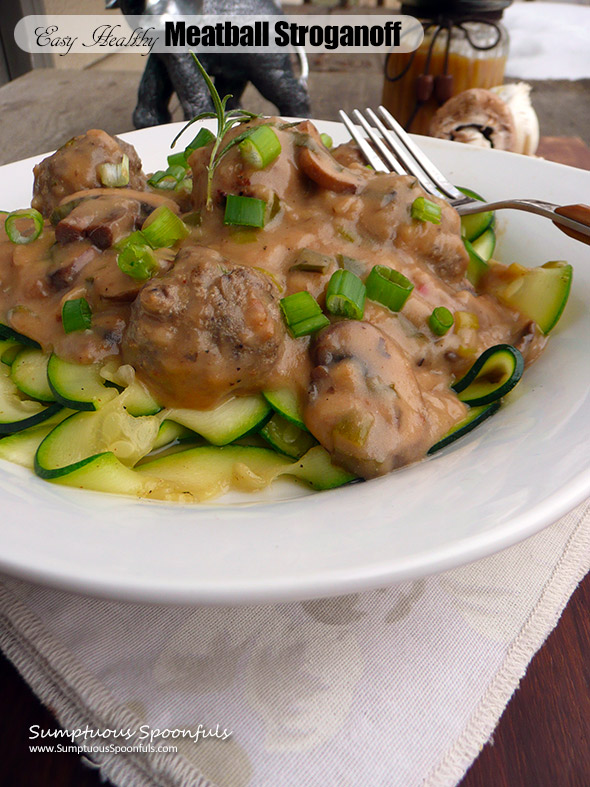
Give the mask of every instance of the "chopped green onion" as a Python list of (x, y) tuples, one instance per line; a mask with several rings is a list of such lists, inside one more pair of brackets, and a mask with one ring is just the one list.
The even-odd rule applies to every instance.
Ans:
[(106, 162), (98, 165), (97, 170), (99, 179), (103, 186), (110, 188), (116, 188), (128, 186), (130, 179), (129, 157), (123, 153), (122, 161), (117, 164)]
[(159, 170), (154, 172), (147, 181), (148, 184), (153, 187), (164, 188), (167, 186), (165, 185), (161, 185), (163, 181), (167, 178), (172, 182), (173, 179), (168, 175), (167, 171), (163, 170)]
[(216, 136), (209, 130), (205, 128), (201, 128), (195, 138), (187, 146), (185, 153), (187, 157), (195, 150), (204, 147), (215, 140)]
[(157, 261), (154, 253), (150, 246), (146, 243), (142, 244), (136, 243), (128, 243), (119, 253), (117, 259), (117, 264), (120, 270), (125, 274), (137, 280), (144, 281), (148, 280), (154, 274), (157, 269)]
[(129, 245), (145, 245), (147, 241), (141, 230), (136, 230), (129, 235), (124, 237), (114, 244), (114, 248), (120, 250), (124, 248)]
[(422, 221), (436, 224), (440, 224), (442, 212), (441, 206), (423, 197), (418, 197), (413, 202), (411, 208), (411, 214), (412, 218)]
[(177, 184), (176, 190), (179, 191), (191, 192), (193, 187), (193, 181), (191, 177), (186, 177)]
[(333, 314), (351, 319), (362, 320), (366, 293), (366, 288), (360, 278), (353, 273), (345, 269), (340, 269), (333, 274), (329, 282), (326, 293), (326, 307)]
[(239, 145), (240, 152), (245, 161), (256, 169), (260, 170), (265, 168), (277, 158), (281, 152), (281, 144), (275, 131), (269, 125), (263, 125), (254, 129)]
[(69, 333), (87, 329), (91, 327), (91, 311), (88, 303), (84, 297), (65, 301), (62, 308), (62, 322), (65, 333)]
[(393, 269), (379, 265), (373, 267), (366, 281), (366, 293), (368, 298), (378, 302), (395, 312), (400, 311), (414, 288), (414, 286), (404, 275)]
[(186, 172), (186, 167), (179, 165), (170, 165), (167, 170), (167, 174), (173, 178), (178, 182), (184, 179)]
[(260, 199), (230, 194), (227, 197), (224, 220), (224, 224), (231, 225), (257, 227), (263, 227), (265, 222), (266, 202)]
[(289, 270), (299, 270), (309, 272), (313, 272), (326, 273), (329, 268), (333, 265), (334, 261), (332, 257), (320, 253), (312, 249), (304, 248), (298, 253), (295, 264)]
[(343, 254), (337, 254), (336, 257), (339, 267), (349, 271), (362, 278), (366, 274), (368, 267), (367, 263)]
[(184, 223), (170, 208), (165, 205), (160, 205), (146, 220), (142, 228), (143, 235), (148, 244), (154, 249), (169, 247), (173, 246), (176, 242), (186, 237), (190, 232), (188, 227)]
[(280, 305), (286, 323), (292, 336), (296, 338), (314, 333), (329, 324), (329, 319), (323, 314), (319, 305), (310, 293), (306, 291), (301, 291), (288, 296), (280, 300)]
[(320, 133), (320, 138), (322, 142), (326, 148), (331, 149), (333, 145), (333, 140), (331, 136), (326, 133)]
[(355, 243), (356, 239), (354, 235), (347, 231), (344, 227), (340, 226), (336, 226), (335, 229), (338, 235), (346, 241), (351, 243)]
[(187, 150), (180, 152), (172, 154), (167, 157), (167, 162), (170, 167), (179, 166), (186, 170), (188, 166), (187, 163)]
[(439, 336), (445, 335), (451, 328), (454, 322), (454, 318), (451, 312), (445, 307), (436, 307), (430, 316), (428, 322), (430, 328), (433, 333)]
[[(43, 228), (43, 218), (40, 212), (32, 208), (30, 209), (24, 209), (15, 211), (9, 214), (5, 220), (5, 230), (10, 241), (20, 245), (31, 243), (41, 235)], [(23, 220), (30, 220), (33, 224), (32, 232), (25, 234), (21, 233), (15, 224)]]
[(176, 189), (184, 180), (187, 172), (186, 166), (178, 164), (169, 166), (167, 170), (160, 170), (154, 173), (148, 180), (149, 185), (156, 188), (170, 190)]

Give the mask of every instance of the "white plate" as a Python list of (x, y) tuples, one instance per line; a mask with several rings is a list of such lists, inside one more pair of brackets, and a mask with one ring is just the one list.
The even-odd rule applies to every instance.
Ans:
[[(9, 463), (0, 462), (0, 570), (71, 589), (113, 597), (173, 602), (233, 603), (293, 600), (359, 591), (437, 572), (484, 556), (515, 543), (556, 520), (590, 494), (590, 249), (564, 236), (546, 220), (523, 213), (502, 212), (498, 258), (534, 266), (552, 259), (569, 259), (576, 269), (571, 300), (542, 358), (530, 370), (502, 410), (475, 431), (435, 457), (383, 478), (329, 492), (303, 495), (288, 482), (247, 503), (183, 506), (141, 501), (54, 486)], [(470, 186), (491, 199), (517, 196), (541, 198), (563, 203), (584, 201), (590, 192), (590, 173), (542, 161), (423, 138), (420, 143), (454, 182)], [(11, 210), (29, 203), (34, 158), (0, 168), (0, 207)], [(178, 126), (165, 126), (124, 135), (136, 146), (147, 171), (161, 167)], [(322, 122), (317, 125), (340, 142), (347, 138), (339, 124)]]

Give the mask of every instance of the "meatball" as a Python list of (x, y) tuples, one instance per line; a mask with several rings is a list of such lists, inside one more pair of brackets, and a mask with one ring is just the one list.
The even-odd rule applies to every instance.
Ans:
[(192, 246), (180, 250), (172, 270), (144, 286), (134, 304), (123, 347), (124, 360), (131, 364), (163, 405), (201, 409), (213, 407), (234, 393), (253, 393), (263, 389), (280, 356), (286, 334), (278, 305), (278, 293), (269, 278), (253, 269), (230, 262), (211, 249)]
[(311, 432), (332, 455), (336, 463), (364, 478), (379, 476), (421, 457), (429, 446), (430, 437), (422, 395), (409, 361), (398, 344), (373, 325), (365, 322), (341, 321), (320, 332), (311, 351), (314, 365), (304, 415), (305, 423)]
[(53, 154), (34, 167), (35, 176), (32, 206), (38, 210), (48, 219), (64, 197), (82, 190), (96, 188), (103, 186), (99, 178), (98, 167), (104, 163), (121, 163), (124, 154), (128, 155), (130, 177), (128, 186), (133, 189), (142, 190), (146, 189), (146, 178), (142, 171), (140, 160), (133, 146), (100, 130), (95, 129), (72, 139)]
[[(389, 174), (376, 174), (371, 178), (363, 192), (363, 205), (359, 223), (363, 234), (398, 253), (406, 253), (410, 258), (426, 264), (438, 276), (448, 283), (462, 285), (469, 259), (460, 234), (460, 218), (456, 210), (443, 200), (426, 194), (419, 186), (414, 177)], [(440, 224), (412, 218), (411, 207), (417, 197), (424, 197), (440, 206), (441, 210)]]

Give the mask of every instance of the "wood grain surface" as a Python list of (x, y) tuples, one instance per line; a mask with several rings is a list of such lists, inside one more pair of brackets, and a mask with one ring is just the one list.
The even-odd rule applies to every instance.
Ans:
[[(493, 736), (467, 774), (460, 787), (590, 787), (590, 574), (575, 592), (558, 625), (532, 662), (526, 675), (509, 704)], [(115, 133), (129, 128), (137, 76), (132, 74), (106, 74), (100, 95), (96, 95), (96, 76), (84, 71), (76, 79), (63, 71), (57, 76), (35, 72), (35, 79), (26, 76), (0, 89), (0, 116), (2, 120), (1, 163), (53, 148), (71, 136), (95, 124)], [(97, 787), (102, 783), (96, 771), (85, 766), (76, 754), (31, 754), (28, 750), (28, 729), (33, 724), (56, 727), (50, 712), (42, 706), (8, 661), (0, 656), (0, 787)], [(549, 159), (590, 169), (590, 151), (580, 138), (551, 137), (543, 139), (539, 153)], [(328, 117), (321, 96), (325, 86), (327, 103), (334, 94), (340, 99), (347, 92), (334, 89), (335, 74), (318, 74), (315, 108), (318, 115)], [(568, 85), (548, 87), (547, 102), (555, 115), (557, 97), (562, 103)], [(351, 80), (365, 95), (375, 88), (373, 78)], [(581, 85), (574, 83), (572, 101), (578, 101)], [(63, 112), (55, 112), (56, 100), (63, 105)], [(587, 133), (568, 129), (585, 137)], [(582, 201), (590, 202), (590, 197), (581, 196)], [(357, 104), (356, 95), (350, 103)]]

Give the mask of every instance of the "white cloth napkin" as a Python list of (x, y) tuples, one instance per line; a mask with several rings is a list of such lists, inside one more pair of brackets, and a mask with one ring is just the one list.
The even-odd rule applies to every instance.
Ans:
[[(86, 739), (89, 745), (150, 743), (144, 734), (178, 747), (178, 752), (89, 752), (104, 775), (121, 787), (257, 787), (434, 786), (456, 785), (489, 737), (531, 659), (557, 621), (571, 593), (590, 566), (590, 503), (586, 503), (551, 527), (511, 549), (451, 572), (373, 592), (309, 602), (247, 607), (172, 607), (114, 602), (78, 596), (5, 577), (0, 586), (0, 645), (44, 703), (48, 703), (65, 729), (132, 731), (135, 739)], [(158, 738), (157, 730), (185, 730), (183, 739)], [(193, 740), (199, 726), (218, 735)], [(30, 743), (58, 744), (52, 739)]]

